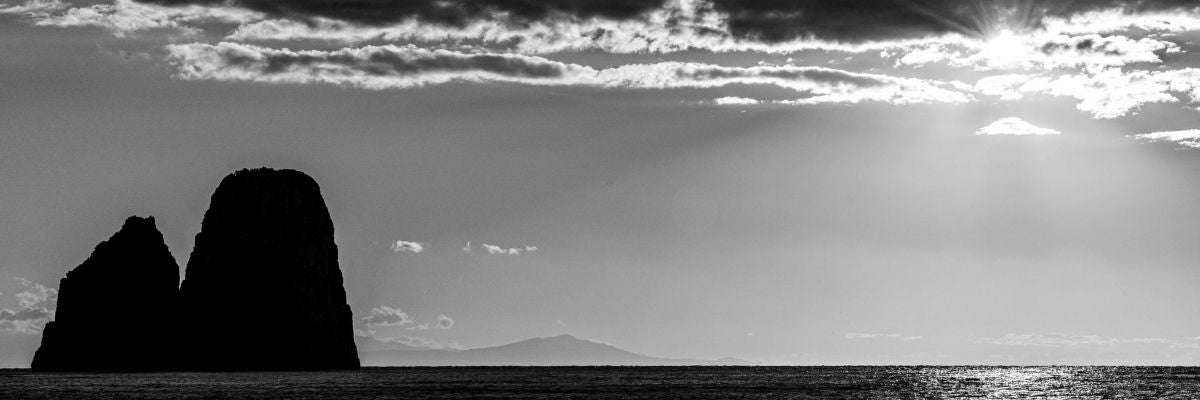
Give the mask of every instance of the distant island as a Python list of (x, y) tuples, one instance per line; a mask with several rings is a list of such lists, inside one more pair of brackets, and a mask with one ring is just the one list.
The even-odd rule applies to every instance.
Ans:
[(389, 346), (372, 338), (362, 338), (360, 343), (362, 363), (366, 366), (579, 366), (602, 365), (643, 366), (720, 365), (754, 365), (750, 361), (733, 358), (724, 358), (716, 360), (662, 358), (635, 353), (607, 344), (565, 334), (546, 338), (535, 338), (499, 346), (464, 350), (416, 348), (402, 345)]
[[(354, 341), (352, 311), (347, 303), (332, 222), (316, 181), (300, 171), (261, 168), (237, 171), (223, 179), (213, 195), (180, 286), (178, 268), (152, 218), (130, 217), (118, 232), (95, 248), (90, 257), (61, 280), (56, 318), (48, 324), (31, 366), (34, 371), (152, 371), (191, 370), (210, 371), (358, 369), (359, 361)], [(136, 324), (154, 329), (131, 331), (115, 325), (133, 304), (142, 309)], [(267, 339), (262, 332), (275, 332)]]

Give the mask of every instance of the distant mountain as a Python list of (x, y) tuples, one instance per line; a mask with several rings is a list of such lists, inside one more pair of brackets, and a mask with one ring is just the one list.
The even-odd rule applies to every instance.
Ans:
[(365, 351), (359, 354), (364, 366), (553, 366), (576, 365), (631, 365), (646, 366), (669, 365), (752, 365), (749, 361), (731, 358), (723, 358), (718, 360), (679, 359), (653, 357), (624, 350), (611, 345), (564, 334), (552, 337), (530, 339), (500, 346), (463, 350), (434, 349), (430, 350), (397, 349)]

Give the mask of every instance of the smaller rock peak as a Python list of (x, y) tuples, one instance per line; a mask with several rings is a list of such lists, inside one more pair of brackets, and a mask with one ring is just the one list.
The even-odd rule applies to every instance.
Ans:
[(148, 228), (156, 230), (155, 220), (153, 216), (142, 217), (136, 216), (130, 216), (125, 221), (121, 229), (123, 231), (129, 229), (144, 229)]

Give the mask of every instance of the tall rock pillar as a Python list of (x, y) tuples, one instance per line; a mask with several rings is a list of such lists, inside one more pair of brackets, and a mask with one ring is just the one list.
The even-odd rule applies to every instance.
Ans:
[(263, 169), (238, 171), (224, 178), (213, 195), (195, 243), (180, 291), (181, 310), (186, 319), (181, 324), (188, 369), (213, 370), (306, 370), (359, 368), (359, 362), (353, 338), (352, 313), (347, 301), (334, 238), (334, 227), (317, 183), (310, 177), (298, 171)]

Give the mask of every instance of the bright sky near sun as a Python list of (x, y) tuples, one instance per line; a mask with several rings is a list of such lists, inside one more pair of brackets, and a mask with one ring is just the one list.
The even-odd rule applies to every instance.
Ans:
[[(53, 311), (56, 282), (131, 215), (154, 215), (180, 265), (185, 265), (210, 194), (222, 176), (240, 168), (262, 166), (302, 169), (320, 182), (335, 221), (347, 288), (363, 342), (427, 348), (481, 347), (567, 332), (659, 357), (738, 357), (774, 364), (1116, 363), (1193, 365), (1200, 361), (1200, 215), (1193, 213), (1200, 187), (1200, 3), (1191, 0), (777, 1), (730, 0), (512, 1), (365, 1), (179, 0), (0, 0), (0, 342), (0, 367), (26, 367)], [(139, 323), (137, 303), (107, 326), (137, 335), (171, 335)]]

